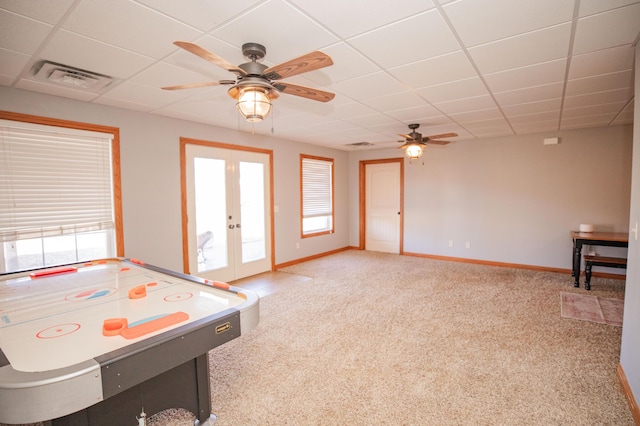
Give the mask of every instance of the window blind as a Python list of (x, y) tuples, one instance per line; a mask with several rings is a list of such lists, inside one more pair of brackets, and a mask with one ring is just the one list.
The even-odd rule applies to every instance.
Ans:
[(113, 199), (111, 160), (111, 147), (112, 135), (103, 133), (4, 120), (0, 120), (0, 242), (77, 233), (114, 228)]
[(306, 218), (331, 215), (333, 210), (332, 195), (332, 175), (333, 161), (322, 160), (310, 158), (302, 158), (302, 212), (303, 218)]

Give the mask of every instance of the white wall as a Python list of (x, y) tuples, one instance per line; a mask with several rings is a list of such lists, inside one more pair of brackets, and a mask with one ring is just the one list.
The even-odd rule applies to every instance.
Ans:
[[(571, 268), (572, 244), (569, 232), (578, 228), (581, 223), (592, 223), (598, 231), (624, 232), (628, 231), (631, 169), (632, 125), (561, 132), (552, 135), (542, 134), (500, 138), (489, 140), (455, 142), (443, 147), (428, 147), (420, 160), (405, 164), (404, 248), (406, 252), (567, 269)], [(357, 246), (358, 236), (357, 180), (359, 160), (396, 157), (403, 153), (399, 149), (363, 152), (352, 152), (350, 158), (350, 178), (352, 182), (350, 193), (350, 243)], [(559, 145), (543, 145), (544, 137), (560, 137)], [(598, 251), (612, 254), (623, 249), (597, 247)], [(448, 242), (453, 241), (455, 246), (449, 247)]]
[[(341, 151), (292, 142), (274, 137), (258, 135), (165, 117), (51, 96), (0, 86), (0, 109), (8, 111), (116, 127), (120, 129), (123, 210), (125, 256), (138, 258), (152, 264), (179, 271), (183, 270), (182, 255), (179, 138), (183, 137), (270, 149), (274, 151), (274, 204), (280, 208), (275, 215), (275, 260), (277, 264), (348, 246), (348, 188), (347, 183), (348, 153)], [(336, 233), (329, 235), (300, 240), (300, 190), (299, 153), (330, 157), (335, 159), (335, 175)], [(296, 249), (296, 243), (300, 243), (300, 248)]]
[[(629, 244), (627, 278), (625, 290), (624, 322), (623, 324), (620, 363), (624, 371), (630, 386), (635, 396), (636, 402), (640, 403), (640, 240), (636, 233), (631, 233)], [(634, 228), (640, 221), (640, 131), (635, 129), (633, 139), (633, 167), (631, 192), (630, 229)], [(640, 45), (637, 45), (635, 55), (636, 66), (635, 85), (635, 95), (637, 99), (640, 95)], [(640, 123), (640, 108), (636, 107), (634, 111), (634, 123)]]

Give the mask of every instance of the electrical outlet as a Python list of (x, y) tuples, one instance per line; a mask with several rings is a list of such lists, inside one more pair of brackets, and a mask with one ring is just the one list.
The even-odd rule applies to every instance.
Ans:
[(454, 247), (454, 242), (453, 240), (449, 240), (448, 245), (450, 247)]
[(470, 243), (468, 240), (465, 245), (468, 250), (470, 247)]
[(298, 241), (296, 244), (296, 249), (299, 249), (300, 248), (300, 244)]

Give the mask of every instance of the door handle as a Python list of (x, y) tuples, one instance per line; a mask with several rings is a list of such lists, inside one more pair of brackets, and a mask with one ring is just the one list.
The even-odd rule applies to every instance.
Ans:
[(230, 229), (234, 229), (235, 226), (232, 224), (231, 224), (227, 227)]

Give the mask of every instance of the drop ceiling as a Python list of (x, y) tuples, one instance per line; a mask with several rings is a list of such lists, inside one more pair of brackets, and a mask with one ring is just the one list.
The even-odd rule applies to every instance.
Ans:
[[(640, 0), (402, 0), (245, 0), (223, 1), (199, 0), (46, 0), (38, 1), (0, 0), (0, 81), (2, 85), (100, 104), (278, 137), (345, 150), (365, 150), (398, 146), (398, 133), (407, 133), (409, 123), (419, 123), (422, 135), (455, 132), (460, 135), (452, 141), (537, 133), (554, 135), (563, 130), (633, 123), (634, 50), (640, 36)], [(284, 94), (274, 102), (273, 114), (256, 126), (242, 121), (224, 86), (164, 92), (160, 87), (234, 78), (232, 74), (173, 45), (174, 40), (192, 41), (236, 65), (247, 61), (241, 54), (242, 43), (257, 42), (267, 47), (264, 64), (272, 66), (318, 49), (332, 57), (335, 65), (284, 80), (336, 93), (334, 101), (323, 103)], [(112, 81), (96, 91), (37, 77), (37, 70), (44, 60), (108, 77)]]

